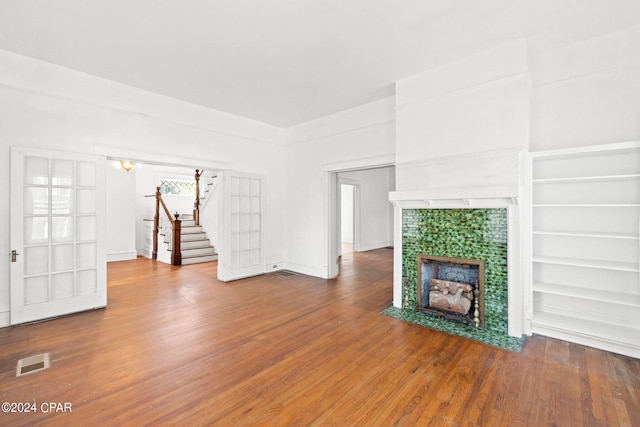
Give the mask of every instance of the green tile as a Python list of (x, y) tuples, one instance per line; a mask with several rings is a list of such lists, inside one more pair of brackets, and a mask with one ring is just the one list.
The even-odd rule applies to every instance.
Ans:
[[(416, 323), (502, 347), (498, 343), (503, 341), (509, 343), (506, 348), (514, 347), (514, 338), (508, 336), (508, 298), (507, 229), (508, 225), (507, 208), (491, 208), (489, 209), (404, 209), (402, 227), (403, 249), (402, 269), (403, 275), (403, 305), (402, 316), (414, 318)], [(481, 260), (485, 261), (485, 327), (480, 329), (444, 319), (440, 319), (416, 311), (418, 278), (417, 269), (417, 258), (419, 254)], [(515, 338), (520, 348), (524, 340)]]
[(382, 311), (382, 314), (412, 323), (437, 330), (471, 339), (487, 344), (515, 352), (521, 351), (525, 341), (524, 337), (513, 337), (484, 328), (477, 329), (473, 326), (469, 326), (458, 322), (446, 321), (415, 311), (393, 307), (390, 307)]

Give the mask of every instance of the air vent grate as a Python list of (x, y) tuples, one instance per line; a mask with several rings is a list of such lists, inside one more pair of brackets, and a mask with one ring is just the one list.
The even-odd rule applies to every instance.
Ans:
[(24, 375), (29, 374), (43, 370), (49, 368), (50, 364), (49, 357), (49, 353), (44, 353), (22, 359), (19, 360), (17, 365), (16, 374), (17, 377)]
[(271, 273), (270, 274), (277, 276), (281, 276), (285, 277), (290, 276), (298, 276), (302, 274), (288, 270), (279, 270)]

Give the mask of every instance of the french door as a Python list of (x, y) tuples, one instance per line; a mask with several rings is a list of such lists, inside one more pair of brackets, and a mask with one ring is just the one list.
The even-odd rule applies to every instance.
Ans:
[(228, 281), (263, 274), (265, 269), (264, 215), (265, 193), (265, 181), (263, 176), (233, 172), (224, 172), (223, 177), (223, 189), (222, 218), (220, 232), (222, 239), (219, 257), (218, 278), (223, 281)]
[(106, 250), (105, 246), (106, 228), (105, 205), (105, 159), (101, 157), (29, 148), (11, 147), (11, 266), (10, 270), (11, 310), (11, 324), (18, 324), (106, 306)]

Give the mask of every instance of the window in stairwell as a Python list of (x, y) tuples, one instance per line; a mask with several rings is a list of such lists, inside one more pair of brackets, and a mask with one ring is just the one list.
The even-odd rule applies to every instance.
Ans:
[(170, 179), (162, 178), (160, 181), (160, 191), (162, 195), (181, 196), (190, 196), (195, 197), (195, 180), (190, 180)]

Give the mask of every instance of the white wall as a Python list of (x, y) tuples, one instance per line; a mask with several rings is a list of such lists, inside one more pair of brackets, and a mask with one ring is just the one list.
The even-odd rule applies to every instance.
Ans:
[(640, 25), (555, 48), (538, 47), (535, 43), (531, 46), (531, 70), (533, 85), (531, 147), (533, 151), (640, 140)]
[(340, 192), (341, 198), (340, 209), (341, 207), (341, 219), (340, 223), (341, 227), (341, 242), (346, 243), (354, 243), (354, 186), (347, 184), (341, 184), (341, 188)]
[[(135, 153), (135, 160), (145, 161), (145, 157), (168, 159), (182, 165), (222, 163), (235, 170), (264, 174), (267, 178), (267, 261), (283, 259), (285, 182), (283, 132), (275, 127), (182, 102), (4, 51), (0, 51), (0, 179), (5, 183), (9, 182), (10, 171), (9, 156), (10, 146), (23, 146), (91, 154), (108, 152)], [(0, 326), (8, 324), (9, 298), (9, 256), (0, 258)], [(10, 254), (9, 227), (9, 193), (3, 191), (0, 197), (0, 253)], [(129, 224), (111, 222), (116, 226), (123, 225), (123, 229), (109, 230), (109, 234), (120, 235), (131, 233)], [(129, 251), (130, 241), (123, 250)]]
[[(424, 72), (397, 82), (396, 89), (397, 139), (396, 144), (397, 190), (422, 189), (427, 186), (447, 187), (452, 174), (465, 175), (466, 180), (455, 179), (459, 184), (478, 185), (479, 176), (489, 178), (494, 175), (496, 171), (486, 170), (481, 162), (466, 162), (464, 167), (455, 167), (455, 157), (478, 153), (495, 152), (527, 148), (529, 139), (529, 111), (531, 86), (528, 71), (527, 48), (526, 40), (522, 39)], [(452, 167), (434, 173), (421, 163), (429, 160), (452, 157)], [(517, 170), (513, 170), (516, 175), (512, 178), (517, 182)], [(430, 174), (429, 179), (425, 181), (425, 174)]]
[(106, 182), (107, 192), (106, 200), (107, 216), (107, 236), (106, 249), (108, 261), (117, 261), (131, 259), (135, 259), (137, 255), (136, 246), (136, 202), (135, 171), (126, 172), (122, 169), (118, 170), (108, 165)]
[(338, 171), (368, 166), (387, 165), (393, 162), (395, 155), (395, 138), (394, 103), (393, 98), (388, 98), (297, 126), (286, 130), (287, 189), (285, 246), (286, 268), (322, 277), (327, 277), (328, 267), (328, 229), (329, 171)]
[(358, 208), (356, 221), (359, 225), (359, 233), (356, 250), (365, 251), (393, 245), (393, 213), (392, 206), (389, 200), (389, 192), (394, 191), (395, 175), (395, 167), (385, 167), (338, 173), (338, 180), (346, 179), (358, 182), (359, 193), (357, 197)]

